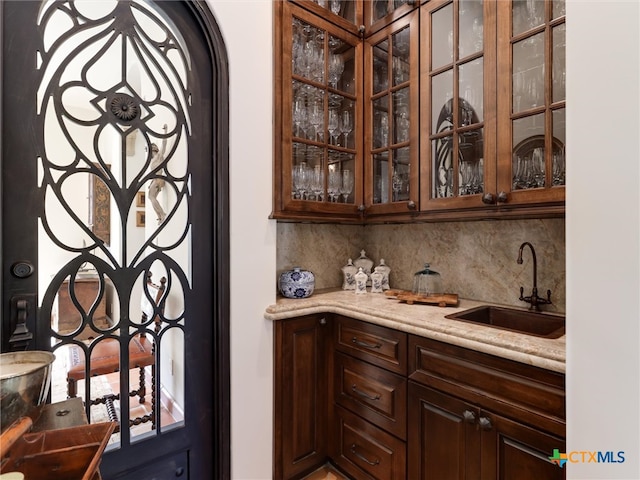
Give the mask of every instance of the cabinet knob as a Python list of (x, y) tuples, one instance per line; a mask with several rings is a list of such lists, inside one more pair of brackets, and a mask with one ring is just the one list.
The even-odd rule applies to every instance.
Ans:
[(416, 204), (415, 202), (410, 200), (410, 201), (407, 202), (407, 208), (411, 210), (415, 210), (416, 208)]
[(472, 424), (476, 422), (476, 416), (474, 412), (469, 410), (465, 410), (463, 413), (464, 422)]
[(497, 199), (497, 203), (506, 203), (508, 200), (508, 196), (506, 192), (502, 191), (498, 193)]
[(491, 205), (495, 203), (494, 199), (494, 195), (491, 193), (485, 193), (482, 197), (482, 201), (484, 204)]
[(478, 421), (478, 423), (481, 429), (487, 431), (492, 429), (492, 424), (489, 418), (487, 417), (480, 417)]
[(363, 204), (362, 204), (358, 206), (357, 209), (360, 212), (364, 212), (366, 209), (365, 205)]

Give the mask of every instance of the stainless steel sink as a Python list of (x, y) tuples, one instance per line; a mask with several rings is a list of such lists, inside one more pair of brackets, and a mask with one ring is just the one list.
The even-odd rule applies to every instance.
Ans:
[(532, 311), (527, 311), (486, 305), (474, 308), (444, 316), (446, 318), (475, 323), (497, 328), (504, 329), (535, 336), (549, 338), (553, 339), (558, 338), (565, 334), (565, 317), (566, 316)]

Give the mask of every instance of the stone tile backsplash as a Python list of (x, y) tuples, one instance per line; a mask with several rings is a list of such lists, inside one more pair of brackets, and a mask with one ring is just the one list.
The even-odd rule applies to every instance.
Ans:
[(410, 290), (413, 285), (413, 275), (428, 262), (432, 269), (440, 273), (445, 290), (469, 299), (518, 306), (528, 306), (519, 300), (520, 286), (524, 287), (525, 295), (529, 295), (533, 286), (533, 271), (531, 251), (525, 247), (522, 266), (516, 263), (521, 242), (530, 242), (535, 249), (538, 262), (538, 293), (542, 298), (550, 289), (553, 305), (544, 309), (565, 312), (565, 219), (537, 219), (533, 220), (492, 220), (468, 222), (430, 223), (403, 225), (370, 225), (366, 226), (282, 223), (278, 223), (277, 273), (299, 266), (312, 271), (316, 277), (316, 288), (340, 287), (342, 283), (342, 268), (350, 257), (355, 260), (363, 248), (377, 266), (382, 257), (391, 268), (390, 287)]
[(528, 306), (518, 300), (520, 286), (524, 287), (525, 295), (530, 295), (533, 284), (532, 255), (527, 247), (524, 252), (522, 266), (516, 262), (520, 245), (527, 240), (536, 250), (539, 296), (545, 296), (548, 289), (552, 292), (552, 304), (544, 310), (564, 312), (566, 303), (565, 290), (565, 219), (535, 219), (531, 220), (504, 220), (439, 223), (375, 225), (364, 226), (321, 224), (279, 223), (277, 229), (277, 264), (278, 274), (297, 265), (315, 273), (317, 289), (342, 286), (342, 268), (349, 258), (356, 259), (363, 248), (377, 266), (382, 257), (391, 268), (390, 283), (392, 288), (411, 290), (414, 273), (422, 269), (427, 261), (432, 269), (441, 273), (444, 289), (450, 293), (456, 293), (463, 298), (515, 306)]

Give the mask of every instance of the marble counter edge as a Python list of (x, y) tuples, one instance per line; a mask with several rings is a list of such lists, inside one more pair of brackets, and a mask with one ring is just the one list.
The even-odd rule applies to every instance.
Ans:
[(306, 299), (291, 299), (279, 298), (276, 303), (266, 308), (264, 315), (265, 319), (275, 321), (313, 314), (331, 313), (337, 314), (433, 339), (553, 371), (564, 373), (566, 369), (565, 362), (566, 357), (565, 338), (547, 339), (443, 318), (445, 315), (477, 306), (486, 303), (462, 299), (457, 307), (442, 307), (423, 305), (408, 305), (379, 294), (356, 295), (352, 292), (339, 290), (316, 294)]

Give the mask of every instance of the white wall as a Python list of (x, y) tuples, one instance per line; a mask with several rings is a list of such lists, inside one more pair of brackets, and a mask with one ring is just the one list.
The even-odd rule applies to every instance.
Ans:
[[(640, 479), (640, 454), (638, 405), (640, 296), (639, 223), (640, 212), (639, 183), (639, 41), (640, 19), (637, 1), (568, 0), (567, 47), (568, 149), (567, 256), (568, 376), (568, 451), (626, 451), (624, 464), (573, 464), (568, 467), (568, 479)], [(272, 326), (261, 318), (265, 307), (275, 300), (275, 224), (267, 219), (271, 204), (272, 120), (272, 10), (271, 0), (208, 0), (223, 32), (229, 55), (231, 116), (231, 259), (232, 475), (235, 480), (270, 479), (272, 447)]]
[(273, 96), (272, 67), (272, 5), (270, 0), (208, 0), (223, 34), (228, 52), (230, 72), (230, 179), (231, 213), (231, 381), (232, 477), (237, 480), (270, 479), (272, 467), (272, 323), (263, 319), (264, 309), (275, 300), (276, 224), (267, 219), (271, 211), (272, 173), (272, 100)]

